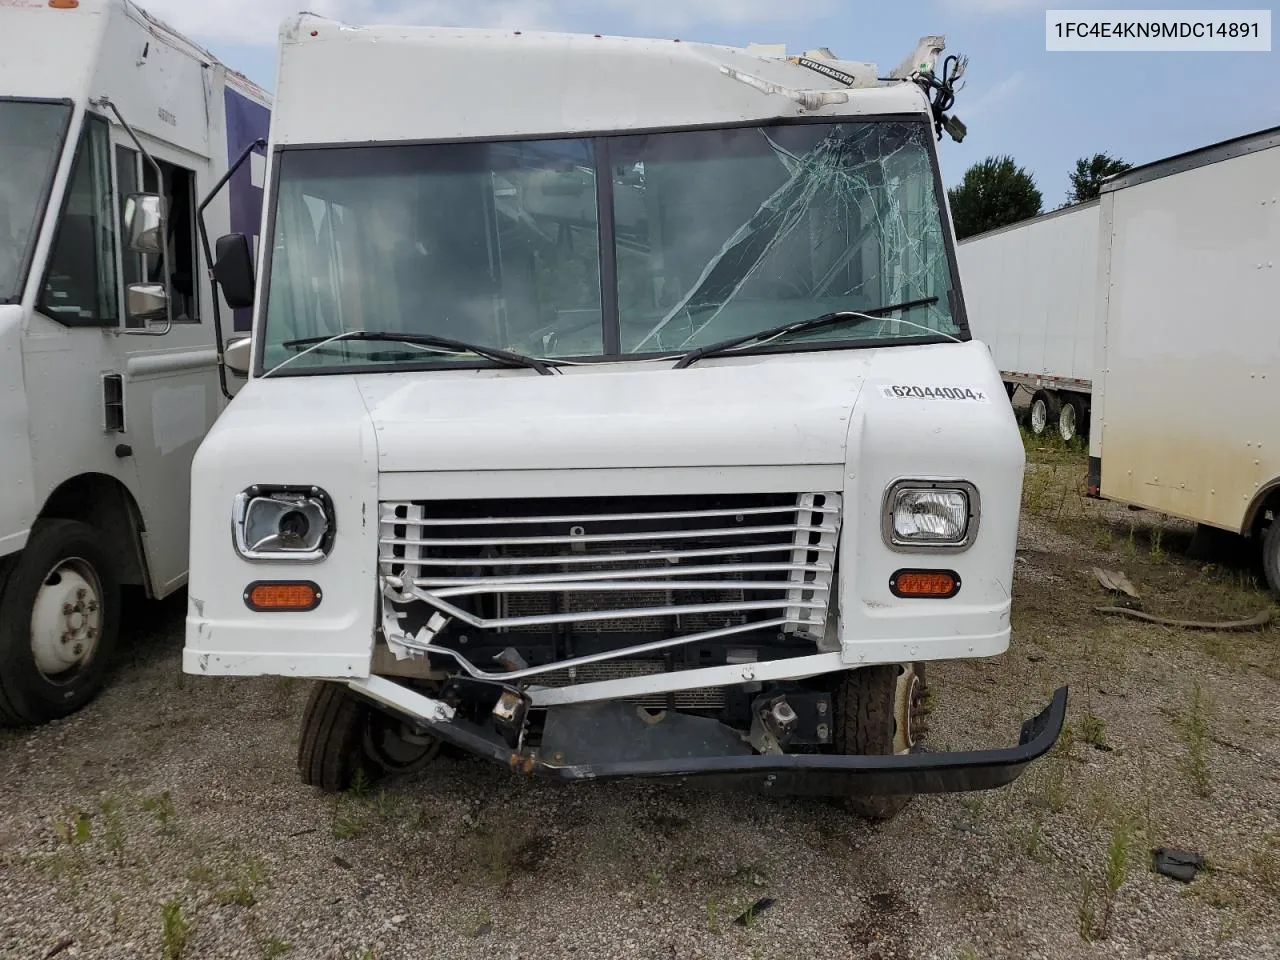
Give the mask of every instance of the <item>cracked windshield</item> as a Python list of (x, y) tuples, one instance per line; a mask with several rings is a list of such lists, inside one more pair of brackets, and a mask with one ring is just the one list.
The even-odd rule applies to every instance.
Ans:
[[(961, 333), (950, 307), (951, 272), (938, 206), (926, 123), (877, 121), (796, 124), (602, 138), (287, 151), (283, 155), (267, 308), (265, 368), (296, 358), (287, 369), (477, 358), (432, 346), (381, 341), (340, 341), (298, 356), (314, 338), (361, 330), (434, 335), (538, 357), (562, 359), (677, 352), (834, 311), (868, 311), (908, 303), (869, 322), (839, 324), (788, 336), (786, 343), (950, 337)], [(600, 197), (611, 204), (601, 217)]]

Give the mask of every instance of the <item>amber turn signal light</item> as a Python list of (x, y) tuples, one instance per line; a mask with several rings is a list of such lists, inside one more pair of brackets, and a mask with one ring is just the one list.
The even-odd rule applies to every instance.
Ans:
[(902, 598), (926, 598), (945, 599), (953, 597), (958, 593), (961, 585), (959, 575), (952, 571), (942, 570), (897, 570), (891, 577), (889, 583), (890, 589), (894, 596)]
[(322, 596), (318, 585), (308, 581), (261, 581), (250, 584), (245, 590), (244, 599), (249, 609), (258, 612), (280, 611), (303, 612), (315, 609), (320, 603)]

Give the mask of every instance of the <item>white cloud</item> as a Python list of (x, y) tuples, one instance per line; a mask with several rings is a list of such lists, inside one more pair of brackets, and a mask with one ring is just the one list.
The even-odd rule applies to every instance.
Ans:
[(1054, 6), (1045, 0), (941, 0), (941, 5), (951, 12), (958, 14), (995, 15), (1016, 15), (1034, 11), (1042, 12)]
[[(703, 26), (738, 26), (818, 18), (835, 10), (837, 0), (792, 0), (784, 15), (777, 0), (651, 0), (646, 4), (631, 0), (389, 0), (308, 0), (306, 8), (315, 14), (355, 24), (389, 23), (536, 29), (564, 29), (570, 21), (588, 24), (598, 16), (600, 30), (621, 20), (630, 31), (663, 33)], [(269, 46), (276, 42), (280, 24), (299, 10), (299, 0), (141, 0), (145, 9), (182, 33), (202, 39)], [(615, 26), (607, 32), (621, 32)]]
[(1002, 79), (972, 98), (964, 98), (960, 95), (957, 96), (956, 113), (966, 121), (1000, 108), (1016, 98), (1026, 82), (1026, 74), (1020, 70)]

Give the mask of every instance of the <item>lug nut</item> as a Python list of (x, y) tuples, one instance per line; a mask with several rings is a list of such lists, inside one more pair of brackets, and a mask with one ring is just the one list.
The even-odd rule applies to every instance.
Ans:
[(76, 592), (76, 596), (78, 600), (84, 600), (87, 594), (86, 588), (78, 588)]
[(62, 607), (62, 613), (65, 615), (69, 615), (75, 612), (75, 608), (72, 604), (68, 603), (64, 603)]
[(73, 649), (74, 653), (77, 657), (82, 655), (84, 650), (82, 643), (76, 643)]
[(94, 639), (97, 635), (97, 629), (92, 627), (87, 630), (87, 637), (90, 639)]
[(99, 608), (99, 605), (97, 601), (91, 601), (87, 604), (86, 609), (91, 613), (97, 612)]

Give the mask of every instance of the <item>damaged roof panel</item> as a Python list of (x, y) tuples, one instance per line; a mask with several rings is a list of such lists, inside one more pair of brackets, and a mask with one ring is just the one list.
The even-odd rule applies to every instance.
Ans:
[[(751, 54), (747, 49), (678, 41), (471, 29), (379, 26), (356, 29), (304, 14), (283, 28), (274, 139), (281, 143), (319, 143), (507, 137), (650, 129), (811, 116), (828, 117), (929, 112), (924, 92), (912, 82), (876, 86), (873, 65), (841, 60), (820, 61), (837, 70), (825, 72), (784, 58)], [(855, 78), (852, 88), (839, 74)]]

